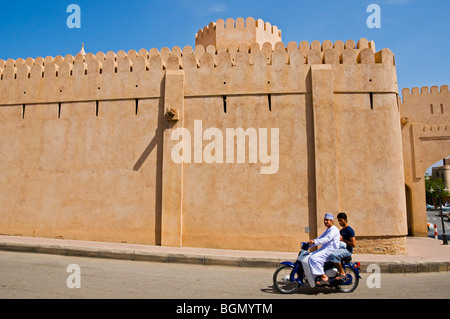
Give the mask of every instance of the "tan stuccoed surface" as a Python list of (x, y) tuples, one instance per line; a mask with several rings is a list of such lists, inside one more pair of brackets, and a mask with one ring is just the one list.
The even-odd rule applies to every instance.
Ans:
[[(322, 219), (325, 212), (347, 212), (359, 238), (392, 247), (378, 252), (404, 254), (408, 223), (413, 220), (420, 229), (420, 218), (407, 218), (404, 167), (396, 69), (393, 54), (389, 49), (375, 50), (375, 43), (365, 40), (283, 43), (278, 28), (271, 26), (261, 33), (262, 21), (246, 19), (244, 33), (241, 18), (232, 23), (228, 20), (213, 44), (147, 50), (92, 53), (41, 58), (0, 61), (0, 187), (1, 217), (0, 230), (1, 234), (164, 246), (269, 251), (297, 251), (299, 241), (317, 237), (324, 229)], [(267, 145), (270, 155), (272, 129), (278, 129), (278, 157), (269, 163), (262, 163), (260, 153), (251, 148), (247, 136), (244, 161), (238, 163), (238, 146), (231, 162), (226, 161), (226, 130), (232, 128), (255, 129), (257, 142), (263, 129), (269, 131)], [(213, 140), (202, 137), (207, 129), (217, 129), (222, 135), (224, 153), (212, 163), (205, 161), (202, 151), (211, 150)], [(172, 136), (184, 128), (183, 138), (192, 155), (189, 162), (174, 163), (172, 151), (181, 142)], [(196, 122), (201, 121), (200, 140), (195, 140)], [(261, 170), (271, 165), (276, 168), (272, 174), (261, 174)], [(175, 117), (168, 121), (167, 109), (174, 113)], [(373, 252), (374, 245), (366, 245), (367, 252)], [(254, 30), (255, 38), (247, 38)], [(189, 145), (186, 131), (192, 138)], [(249, 160), (256, 154), (256, 162)]]

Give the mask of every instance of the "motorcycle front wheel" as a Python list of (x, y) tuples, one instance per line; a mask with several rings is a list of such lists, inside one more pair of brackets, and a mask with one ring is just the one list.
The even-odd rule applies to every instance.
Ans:
[(359, 283), (359, 278), (357, 272), (352, 268), (349, 267), (345, 269), (345, 271), (347, 279), (344, 279), (342, 284), (341, 285), (337, 285), (336, 287), (339, 292), (346, 293), (350, 293), (354, 291), (357, 287)]
[[(300, 283), (296, 281), (290, 281), (290, 276), (294, 266), (287, 265), (283, 265), (278, 268), (275, 272), (273, 276), (273, 282), (274, 286), (280, 293), (285, 294), (292, 294), (296, 292), (300, 287)], [(295, 274), (295, 279), (298, 279), (298, 274)]]

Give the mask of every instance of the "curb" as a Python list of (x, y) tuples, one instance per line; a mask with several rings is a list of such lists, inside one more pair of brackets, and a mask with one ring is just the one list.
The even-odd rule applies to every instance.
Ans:
[(101, 249), (84, 247), (52, 245), (26, 244), (19, 243), (0, 243), (0, 251), (20, 252), (79, 257), (85, 257), (124, 260), (151, 262), (176, 263), (215, 266), (250, 267), (269, 268), (275, 268), (285, 259), (271, 258), (258, 258), (225, 256), (215, 256), (195, 254), (165, 253), (152, 252), (132, 250), (108, 249)]
[[(149, 262), (177, 263), (212, 266), (253, 267), (260, 268), (277, 268), (284, 259), (277, 258), (251, 257), (221, 256), (194, 254), (166, 253), (134, 250), (108, 249), (103, 249), (75, 246), (67, 246), (47, 244), (0, 243), (0, 251), (18, 252), (44, 254), (79, 257), (99, 258)], [(361, 274), (370, 264), (375, 264), (379, 266), (382, 273), (412, 273), (435, 272), (446, 272), (450, 271), (450, 261), (445, 261), (441, 262), (435, 261), (394, 261), (390, 262), (384, 261), (377, 261), (358, 260), (361, 265)]]
[(368, 261), (363, 261), (365, 262), (360, 262), (362, 270), (367, 269), (369, 265), (374, 264), (379, 266), (381, 273), (416, 273), (439, 272), (446, 272), (450, 271), (450, 261), (407, 261), (403, 262), (395, 261), (390, 262), (382, 261), (384, 262)]

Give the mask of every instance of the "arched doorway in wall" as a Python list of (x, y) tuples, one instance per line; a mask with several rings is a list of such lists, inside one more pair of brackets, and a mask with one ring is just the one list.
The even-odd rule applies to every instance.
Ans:
[[(418, 123), (412, 123), (409, 128), (403, 127), (404, 140), (403, 138), (406, 192), (407, 200), (407, 214), (408, 234), (413, 236), (424, 237), (428, 237), (427, 222), (426, 200), (425, 179), (425, 173), (431, 170), (430, 166), (443, 165), (443, 159), (450, 155), (450, 130), (444, 129), (431, 128)], [(450, 182), (450, 175), (448, 179)]]
[(402, 144), (406, 190), (407, 202), (407, 213), (408, 233), (414, 236), (423, 237), (428, 237), (427, 222), (425, 180), (425, 172), (431, 172), (433, 166), (442, 165), (442, 159), (450, 155), (450, 92), (447, 85), (439, 86), (406, 89), (402, 89), (402, 100), (399, 105), (402, 136)]
[[(443, 228), (445, 228), (445, 232), (449, 233), (450, 218), (447, 216), (449, 208), (444, 206), (450, 206), (450, 194), (447, 189), (450, 189), (450, 157), (446, 157), (430, 166), (426, 171), (425, 182), (426, 199), (428, 228), (428, 237), (435, 237), (434, 231), (430, 231), (434, 228), (440, 240), (442, 240)], [(441, 215), (441, 203), (443, 207), (442, 210), (443, 215)], [(441, 196), (439, 196), (439, 190), (442, 191)], [(430, 192), (431, 187), (434, 191)]]
[(405, 183), (405, 188), (407, 215), (408, 237), (409, 236), (413, 235), (413, 226), (412, 219), (413, 221), (412, 209), (412, 205), (411, 188), (407, 185)]
[[(420, 145), (421, 147), (421, 157), (415, 162), (416, 178), (412, 178), (412, 183), (406, 183), (405, 188), (407, 212), (408, 235), (423, 237), (428, 236), (428, 230), (426, 226), (428, 216), (426, 208), (427, 201), (426, 192), (426, 175), (429, 175), (431, 179), (433, 174), (433, 169), (440, 168), (439, 174), (435, 177), (439, 177), (443, 176), (441, 171), (448, 166), (448, 177), (444, 174), (444, 178), (449, 184), (450, 180), (450, 157), (445, 161), (443, 160), (447, 157), (443, 154), (448, 154), (450, 149), (443, 148), (439, 150), (436, 148), (434, 143), (429, 145), (425, 143)], [(419, 147), (416, 144), (416, 149)]]

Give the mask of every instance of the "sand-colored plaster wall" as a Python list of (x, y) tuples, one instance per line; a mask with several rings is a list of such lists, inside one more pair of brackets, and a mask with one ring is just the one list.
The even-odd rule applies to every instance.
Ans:
[[(358, 236), (383, 239), (406, 236), (406, 207), (404, 197), (396, 74), (393, 54), (387, 49), (375, 52), (373, 43), (363, 39), (356, 44), (352, 41), (275, 44), (246, 44), (224, 47), (203, 46), (167, 49), (92, 54), (20, 61), (0, 61), (0, 113), (1, 151), (9, 159), (0, 168), (3, 206), (0, 233), (137, 243), (221, 248), (296, 251), (300, 241), (321, 235), (323, 213), (346, 211), (354, 223)], [(261, 161), (239, 163), (174, 163), (171, 152), (178, 142), (172, 139), (172, 134), (181, 127), (194, 134), (196, 121), (201, 121), (204, 130), (212, 126), (223, 132), (228, 128), (279, 129), (279, 165), (275, 174), (261, 174)]]
[[(401, 150), (400, 123), (399, 114), (396, 102), (396, 94), (372, 94), (372, 104), (370, 94), (335, 94), (336, 110), (336, 120), (340, 125), (337, 134), (337, 144), (338, 160), (340, 209), (347, 212), (351, 212), (352, 223), (359, 229), (364, 229), (364, 236), (379, 236), (386, 233), (399, 236), (407, 233), (406, 224), (403, 162)], [(391, 216), (396, 216), (396, 222), (392, 222)], [(359, 122), (361, 124), (356, 127), (351, 123)], [(381, 131), (379, 125), (384, 125)]]
[(29, 236), (57, 237), (106, 241), (119, 241), (154, 244), (156, 240), (155, 231), (160, 209), (157, 203), (157, 168), (158, 156), (156, 147), (141, 164), (137, 162), (152, 140), (162, 140), (157, 128), (160, 103), (158, 99), (139, 101), (137, 115), (134, 100), (109, 102), (103, 101), (98, 104), (98, 116), (96, 116), (96, 102), (26, 105), (22, 120), (23, 106), (7, 106), (8, 112), (1, 111), (1, 151), (3, 160), (0, 172), (2, 188), (0, 199), (2, 203), (2, 221), (0, 225), (0, 233)]
[[(257, 249), (270, 246), (274, 250), (298, 250), (298, 240), (307, 240), (309, 236), (304, 229), (310, 225), (308, 195), (308, 136), (306, 118), (306, 99), (304, 94), (297, 95), (279, 95), (272, 97), (270, 110), (267, 95), (228, 97), (225, 114), (222, 98), (191, 98), (186, 100), (186, 110), (185, 127), (194, 133), (194, 121), (202, 120), (203, 131), (210, 127), (222, 128), (225, 146), (226, 128), (255, 128), (257, 132), (262, 128), (268, 129), (267, 154), (271, 154), (271, 128), (279, 128), (279, 168), (276, 174), (261, 174), (261, 168), (270, 164), (262, 164), (259, 157), (257, 163), (249, 163), (249, 149), (250, 138), (246, 139), (246, 154), (244, 163), (237, 163), (237, 149), (234, 156), (234, 163), (227, 163), (226, 158), (228, 149), (224, 149), (223, 164), (194, 163), (186, 165), (184, 169), (183, 208), (183, 241), (187, 246), (210, 247), (221, 247), (235, 249)], [(204, 141), (204, 148), (210, 141)], [(262, 137), (258, 134), (258, 143)], [(194, 154), (194, 144), (191, 152)], [(234, 146), (236, 150), (237, 141)]]

